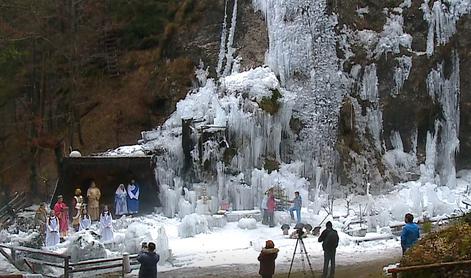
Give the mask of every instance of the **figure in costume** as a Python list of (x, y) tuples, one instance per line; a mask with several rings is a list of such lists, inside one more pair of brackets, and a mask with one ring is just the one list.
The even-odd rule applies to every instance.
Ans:
[(140, 193), (139, 186), (135, 181), (134, 178), (128, 186), (127, 189), (128, 196), (127, 203), (128, 212), (131, 214), (135, 214), (139, 212), (139, 197)]
[(96, 185), (94, 181), (92, 181), (90, 187), (87, 192), (88, 204), (88, 210), (92, 221), (96, 221), (99, 220), (100, 215), (99, 202), (101, 196), (101, 192), (99, 188)]
[(120, 184), (115, 193), (115, 215), (118, 216), (124, 215), (128, 213), (127, 203), (127, 199), (128, 195), (125, 187), (124, 184)]
[(100, 231), (101, 239), (103, 242), (112, 241), (113, 239), (113, 235), (112, 218), (111, 214), (108, 210), (108, 206), (105, 206), (103, 211), (100, 215)]
[(84, 202), (83, 201), (83, 197), (81, 193), (81, 189), (77, 188), (75, 191), (75, 195), (72, 201), (72, 213), (73, 211), (72, 218), (72, 226), (74, 227), (75, 231), (78, 231), (79, 230), (80, 220), (80, 212)]
[(59, 194), (58, 199), (58, 200), (54, 207), (54, 212), (56, 216), (59, 220), (59, 226), (60, 234), (62, 238), (67, 237), (68, 233), (69, 223), (69, 213), (67, 205), (63, 202), (63, 196)]
[(51, 211), (46, 224), (46, 247), (51, 247), (56, 245), (60, 242), (59, 229), (59, 222), (56, 216), (54, 211)]

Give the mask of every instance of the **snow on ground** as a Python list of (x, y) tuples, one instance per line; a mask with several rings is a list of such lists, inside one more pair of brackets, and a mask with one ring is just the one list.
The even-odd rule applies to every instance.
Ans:
[[(279, 224), (272, 229), (256, 221), (256, 229), (247, 229), (237, 221), (227, 223), (218, 221), (210, 215), (193, 215), (207, 218), (201, 221), (209, 229), (199, 229), (201, 233), (185, 238), (179, 237), (179, 227), (182, 223), (181, 219), (165, 217), (158, 213), (137, 217), (124, 217), (114, 220), (115, 235), (114, 242), (105, 244), (107, 257), (120, 256), (124, 251), (137, 252), (142, 241), (167, 242), (171, 253), (170, 259), (159, 266), (159, 271), (167, 271), (200, 267), (212, 267), (232, 265), (251, 265), (246, 271), (252, 271), (258, 255), (266, 240), (271, 239), (280, 250), (277, 262), (283, 270), (290, 262), (296, 241), (283, 234), (279, 226), (289, 220), (288, 212), (276, 212), (275, 219)], [(456, 188), (439, 187), (427, 182), (417, 181), (400, 184), (387, 194), (375, 196), (350, 196), (346, 199), (338, 199), (334, 201), (334, 213), (335, 219), (330, 216), (324, 221), (330, 220), (339, 233), (340, 241), (337, 253), (338, 262), (343, 265), (347, 265), (379, 258), (394, 258), (400, 255), (400, 242), (388, 226), (402, 223), (403, 215), (407, 212), (412, 212), (420, 219), (426, 216), (436, 219), (461, 212), (464, 208), (460, 205), (464, 199), (470, 199), (471, 171), (460, 171)], [(320, 268), (323, 254), (322, 248), (316, 236), (310, 235), (304, 241), (308, 252), (315, 268)], [(317, 227), (328, 213), (321, 209), (319, 215), (312, 213), (312, 203), (303, 209), (302, 216), (305, 222)], [(16, 234), (0, 231), (2, 242), (17, 244), (32, 236), (24, 233)], [(360, 206), (372, 212), (372, 216), (364, 216), (368, 221), (361, 227), (357, 224), (348, 225), (348, 223), (357, 220)], [(77, 234), (71, 234), (68, 240), (52, 249), (57, 252), (71, 251), (72, 242), (77, 242)], [(368, 230), (364, 238), (352, 236), (346, 233), (346, 229), (355, 230)], [(0, 272), (8, 272), (12, 270), (2, 257), (0, 261)], [(360, 239), (389, 237), (389, 239), (361, 242), (356, 242)], [(92, 237), (85, 236), (80, 244), (84, 244), (83, 240), (95, 241)], [(299, 269), (303, 266), (297, 259), (295, 269)], [(245, 212), (234, 212), (239, 218)], [(247, 211), (247, 215), (253, 214), (257, 211)], [(349, 216), (347, 216), (347, 201), (349, 205)], [(292, 223), (290, 233), (293, 232), (294, 223)], [(254, 222), (251, 220), (243, 220), (242, 222)], [(320, 226), (325, 227), (325, 222)], [(96, 224), (92, 229), (97, 229)]]

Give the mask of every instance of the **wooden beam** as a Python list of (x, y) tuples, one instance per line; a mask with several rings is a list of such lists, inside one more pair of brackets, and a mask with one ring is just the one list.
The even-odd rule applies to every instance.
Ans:
[(24, 260), (33, 263), (41, 264), (50, 266), (60, 268), (64, 268), (64, 265), (60, 263), (49, 262), (47, 261), (36, 259), (31, 258), (27, 257), (20, 257)]
[(471, 260), (465, 260), (467, 261), (448, 262), (429, 264), (424, 265), (408, 266), (389, 269), (388, 268), (388, 273), (392, 273), (409, 272), (413, 271), (422, 270), (433, 268), (449, 267), (461, 265), (471, 265)]
[(90, 260), (77, 262), (75, 263), (74, 263), (69, 264), (73, 267), (90, 264), (96, 264), (110, 262), (121, 261), (122, 259), (122, 257), (118, 257), (114, 258), (109, 258)]
[(70, 258), (70, 256), (65, 255), (52, 252), (38, 249), (24, 247), (16, 246), (11, 246), (3, 244), (0, 244), (0, 248), (4, 248), (14, 250), (23, 251), (36, 254), (40, 254), (49, 256), (56, 257), (64, 259), (66, 258)]
[(122, 267), (122, 263), (118, 263), (114, 264), (109, 264), (105, 265), (88, 267), (84, 268), (76, 269), (72, 269), (69, 273), (85, 272), (99, 270), (116, 268), (120, 268)]

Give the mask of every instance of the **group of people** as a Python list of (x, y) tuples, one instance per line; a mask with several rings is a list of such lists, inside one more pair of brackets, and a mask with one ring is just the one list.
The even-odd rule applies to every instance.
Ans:
[[(100, 213), (100, 204), (101, 192), (93, 180), (90, 185), (87, 191), (87, 204), (82, 194), (81, 189), (77, 188), (74, 193), (74, 196), (71, 203), (72, 211), (70, 215), (72, 218), (71, 224), (75, 231), (90, 230), (93, 221), (99, 221), (101, 240), (105, 242), (113, 240), (112, 214), (106, 204)], [(55, 246), (63, 239), (68, 236), (69, 228), (69, 208), (65, 202), (63, 196), (59, 195), (53, 208), (48, 215), (45, 203), (42, 203), (36, 211), (35, 222), (39, 229), (47, 247)], [(115, 215), (120, 216), (128, 214), (135, 214), (139, 212), (139, 185), (132, 179), (126, 190), (124, 184), (120, 184), (116, 190), (114, 203), (115, 205)]]
[[(335, 276), (335, 264), (336, 248), (338, 247), (339, 239), (337, 231), (333, 229), (332, 223), (328, 221), (325, 229), (318, 238), (318, 242), (322, 242), (322, 246), (324, 253), (323, 278), (331, 277), (332, 278)], [(264, 278), (270, 278), (274, 275), (275, 269), (275, 262), (279, 250), (275, 246), (272, 240), (267, 240), (265, 246), (260, 253), (258, 260), (260, 263), (259, 274)], [(403, 254), (417, 242), (420, 236), (419, 227), (413, 222), (414, 216), (408, 212), (405, 216), (405, 223), (401, 235), (401, 245)]]
[[(274, 214), (276, 207), (276, 200), (274, 195), (273, 188), (270, 188), (264, 195), (261, 205), (263, 217), (262, 215), (262, 224), (270, 226), (268, 227), (275, 227), (274, 218)], [(302, 199), (299, 192), (296, 190), (294, 199), (290, 202), (293, 204), (289, 209), (291, 220), (294, 221), (294, 212), (296, 212), (296, 223), (301, 223), (301, 215)]]

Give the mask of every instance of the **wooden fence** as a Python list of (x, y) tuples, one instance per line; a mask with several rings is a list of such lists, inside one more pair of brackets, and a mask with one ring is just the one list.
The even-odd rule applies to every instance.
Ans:
[(414, 266), (400, 267), (389, 269), (388, 268), (388, 273), (391, 273), (393, 278), (397, 278), (399, 273), (411, 272), (424, 270), (428, 270), (438, 268), (447, 268), (459, 266), (466, 266), (470, 267), (471, 265), (471, 260), (465, 260), (467, 261), (448, 262), (431, 264)]
[[(139, 264), (136, 259), (137, 258), (137, 254), (130, 255), (125, 252), (122, 257), (98, 259), (76, 262), (74, 263), (70, 261), (71, 257), (66, 255), (56, 253), (44, 250), (0, 244), (0, 252), (7, 260), (18, 268), (24, 265), (28, 268), (31, 273), (39, 273), (36, 265), (44, 265), (60, 269), (61, 275), (59, 276), (54, 276), (42, 273), (43, 276), (50, 277), (60, 277), (69, 278), (74, 273), (83, 273), (95, 271), (102, 271), (101, 273), (117, 272), (120, 271), (123, 275), (129, 272)], [(31, 254), (37, 254), (43, 257), (40, 259), (30, 257)], [(46, 259), (47, 257), (55, 258), (56, 263)], [(9, 249), (9, 252), (8, 252), (4, 249)]]
[(26, 194), (23, 192), (20, 193), (16, 192), (12, 198), (7, 204), (0, 208), (0, 224), (1, 226), (6, 225), (13, 221), (16, 216), (16, 213), (20, 210), (24, 208), (28, 205)]

